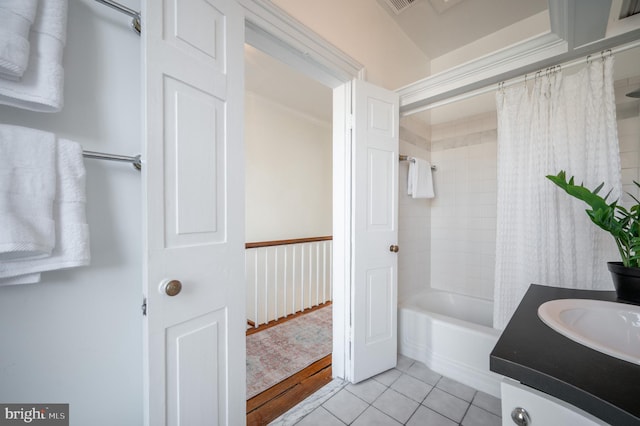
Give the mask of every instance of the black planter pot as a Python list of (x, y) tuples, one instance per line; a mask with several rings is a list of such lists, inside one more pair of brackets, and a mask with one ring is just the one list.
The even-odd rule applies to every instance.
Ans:
[(612, 276), (613, 281), (617, 294), (618, 299), (631, 302), (640, 303), (640, 268), (628, 267), (623, 266), (622, 262), (608, 262), (608, 268)]

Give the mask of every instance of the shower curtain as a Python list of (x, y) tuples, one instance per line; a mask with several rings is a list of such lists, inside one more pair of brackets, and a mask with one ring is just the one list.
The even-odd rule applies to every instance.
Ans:
[(563, 192), (544, 176), (564, 170), (591, 190), (604, 181), (603, 195), (611, 188), (610, 201), (617, 199), (621, 193), (620, 157), (617, 134), (613, 82), (613, 56), (609, 56), (591, 62), (576, 74), (565, 76), (558, 67), (535, 76), (531, 91), (524, 85), (499, 90), (497, 94), (498, 132), (498, 172), (496, 258), (494, 298), (494, 328), (504, 329), (528, 287), (532, 283), (572, 288), (612, 290), (613, 286), (606, 265), (607, 261), (619, 260), (613, 239), (590, 221), (585, 211), (586, 205)]

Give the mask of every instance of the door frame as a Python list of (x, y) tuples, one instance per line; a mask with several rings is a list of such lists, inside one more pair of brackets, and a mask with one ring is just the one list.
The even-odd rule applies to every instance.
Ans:
[(352, 375), (349, 359), (351, 325), (350, 321), (352, 272), (351, 267), (351, 225), (352, 221), (351, 202), (352, 173), (351, 156), (351, 80), (365, 78), (365, 67), (313, 32), (268, 0), (238, 0), (245, 10), (245, 42), (292, 67), (296, 70), (333, 89), (333, 302), (333, 335), (332, 376), (351, 381)]

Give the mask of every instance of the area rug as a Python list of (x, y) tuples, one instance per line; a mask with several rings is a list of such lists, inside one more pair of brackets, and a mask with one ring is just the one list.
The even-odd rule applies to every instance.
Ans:
[(247, 336), (247, 400), (294, 374), (331, 353), (332, 349), (332, 310), (330, 305), (286, 321), (281, 324)]

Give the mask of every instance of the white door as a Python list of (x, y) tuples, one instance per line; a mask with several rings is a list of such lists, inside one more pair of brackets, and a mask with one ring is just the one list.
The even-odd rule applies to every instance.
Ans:
[(397, 94), (356, 79), (353, 86), (352, 112), (354, 117), (352, 139), (353, 158), (352, 167), (352, 227), (353, 237), (352, 254), (351, 333), (351, 365), (353, 382), (359, 382), (397, 365), (397, 233), (399, 138), (399, 100)]
[[(143, 79), (145, 160), (143, 168), (144, 202), (144, 290), (147, 301), (147, 313), (144, 330), (145, 425), (240, 425), (245, 423), (245, 358), (244, 249), (243, 66), (244, 18), (241, 7), (234, 0), (143, 0)], [(176, 280), (165, 288), (164, 283)]]

